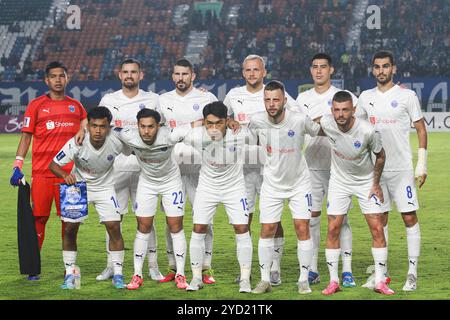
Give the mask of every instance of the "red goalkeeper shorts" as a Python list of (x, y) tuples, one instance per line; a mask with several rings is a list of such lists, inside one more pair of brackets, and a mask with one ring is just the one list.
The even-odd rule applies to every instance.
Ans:
[(33, 216), (49, 216), (51, 211), (53, 200), (55, 200), (56, 207), (58, 217), (61, 214), (60, 209), (60, 204), (59, 183), (64, 183), (64, 179), (60, 178), (52, 177), (33, 177), (31, 184), (31, 192), (32, 204)]

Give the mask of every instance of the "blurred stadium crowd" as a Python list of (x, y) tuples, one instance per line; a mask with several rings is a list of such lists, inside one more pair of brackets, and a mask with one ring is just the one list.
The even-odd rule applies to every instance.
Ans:
[[(77, 5), (81, 8), (81, 30), (69, 30), (66, 23), (69, 16), (66, 12), (67, 1), (57, 0), (0, 0), (0, 81), (34, 81), (42, 79), (44, 66), (51, 60), (61, 60), (68, 66), (71, 77), (76, 80), (95, 80), (116, 79), (115, 69), (122, 58), (133, 57), (144, 62), (145, 78), (151, 80), (168, 79), (171, 72), (170, 68), (179, 57), (186, 56), (194, 62), (199, 79), (241, 79), (240, 63), (249, 53), (256, 53), (267, 58), (268, 79), (309, 79), (309, 58), (318, 52), (326, 52), (332, 56), (336, 69), (334, 78), (343, 78), (350, 86), (353, 80), (368, 76), (370, 55), (380, 48), (392, 50), (397, 58), (400, 75), (405, 76), (443, 76), (449, 74), (450, 64), (448, 57), (450, 42), (448, 31), (449, 1), (421, 0), (257, 0), (242, 1), (232, 0), (199, 4), (192, 0), (74, 0), (69, 3)], [(381, 28), (369, 30), (363, 22), (359, 27), (359, 41), (349, 42), (349, 32), (355, 28), (356, 8), (362, 6), (364, 10), (370, 5), (378, 5), (381, 10)]]

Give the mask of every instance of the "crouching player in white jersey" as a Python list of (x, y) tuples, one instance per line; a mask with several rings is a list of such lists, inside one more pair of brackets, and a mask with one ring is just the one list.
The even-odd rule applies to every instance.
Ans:
[(131, 148), (135, 155), (141, 168), (134, 207), (138, 225), (134, 245), (134, 274), (131, 281), (126, 288), (130, 290), (137, 290), (143, 283), (142, 268), (148, 247), (148, 243), (158, 202), (158, 195), (161, 195), (167, 222), (171, 233), (176, 261), (176, 273), (175, 282), (178, 288), (185, 289), (187, 285), (184, 272), (187, 246), (183, 228), (184, 202), (185, 197), (182, 191), (182, 184), (178, 166), (172, 159), (173, 144), (169, 140), (170, 129), (160, 126), (161, 116), (157, 111), (145, 108), (136, 115), (138, 130), (129, 129), (117, 130), (119, 139)]
[[(225, 97), (224, 102), (228, 109), (228, 115), (241, 125), (247, 127), (252, 117), (256, 112), (265, 112), (264, 101), (264, 78), (267, 73), (264, 60), (260, 55), (251, 54), (246, 57), (242, 64), (242, 75), (245, 80), (245, 85), (237, 88), (232, 88)], [(245, 153), (244, 176), (249, 206), (249, 230), (255, 210), (257, 194), (260, 194), (263, 178), (264, 152), (259, 145), (249, 145), (245, 147)], [(276, 286), (281, 284), (281, 260), (284, 248), (284, 232), (280, 220), (274, 239), (274, 243), (273, 262), (271, 268), (271, 284)], [(286, 109), (297, 109), (299, 108), (295, 100), (285, 92), (287, 98)], [(235, 282), (240, 282), (238, 277)]]
[[(117, 156), (126, 150), (120, 140), (110, 133), (110, 124), (112, 116), (109, 110), (104, 107), (98, 107), (90, 110), (88, 114), (88, 134), (83, 145), (79, 146), (75, 144), (75, 138), (70, 139), (49, 165), (49, 169), (57, 176), (64, 179), (66, 183), (71, 185), (79, 181), (85, 181), (87, 186), (87, 197), (89, 203), (93, 203), (100, 218), (100, 223), (104, 224), (109, 235), (109, 248), (113, 270), (113, 278), (112, 282), (115, 288), (121, 289), (125, 287), (122, 273), (124, 257), (124, 244), (120, 228), (121, 216), (117, 198), (113, 185), (113, 165)], [(82, 220), (62, 219), (65, 223), (65, 228), (63, 246), (63, 258), (66, 270), (66, 275), (62, 289), (74, 289), (76, 276), (73, 271), (76, 264), (77, 250), (77, 236), (80, 223), (88, 216), (84, 216)], [(73, 172), (69, 174), (62, 170), (63, 166), (71, 161), (75, 163)]]
[[(311, 236), (313, 243), (313, 256), (310, 270), (308, 280), (310, 284), (316, 284), (320, 282), (320, 277), (318, 269), (318, 259), (320, 244), (320, 219), (324, 199), (327, 194), (330, 176), (331, 158), (331, 147), (327, 137), (320, 136), (312, 138), (305, 150), (305, 158), (309, 168), (312, 188), (312, 197), (313, 201), (310, 225)], [(331, 84), (331, 76), (334, 71), (331, 58), (328, 54), (322, 53), (315, 54), (311, 61), (310, 72), (314, 83), (314, 87), (298, 95), (297, 102), (307, 115), (313, 120), (317, 119), (326, 114), (331, 114), (331, 108), (333, 95), (340, 90)], [(351, 261), (352, 263), (352, 233), (347, 215), (345, 214), (340, 234), (341, 256), (343, 265), (342, 272), (342, 285), (345, 287), (354, 287), (356, 286), (352, 272)], [(354, 105), (356, 105), (358, 99), (351, 93)]]
[[(203, 125), (203, 116), (202, 112), (205, 105), (212, 102), (217, 101), (217, 99), (212, 93), (203, 91), (194, 87), (193, 82), (196, 77), (191, 63), (186, 59), (180, 59), (175, 63), (172, 75), (172, 80), (175, 85), (175, 89), (160, 96), (160, 104), (161, 112), (165, 119), (167, 126), (178, 131), (181, 130), (188, 132), (191, 128)], [(193, 148), (183, 143), (177, 143), (174, 148), (173, 155), (176, 161), (179, 165), (183, 187), (183, 192), (187, 197), (192, 205), (195, 200), (195, 195), (198, 182), (201, 163), (200, 154)], [(203, 261), (203, 281), (206, 285), (215, 283), (215, 279), (213, 278), (211, 265), (213, 250), (213, 226), (211, 223), (208, 227), (205, 239), (205, 253)], [(173, 246), (170, 232), (166, 228), (166, 248), (169, 265), (169, 273), (159, 282), (163, 283), (171, 281), (175, 279), (175, 256), (173, 252)]]
[[(250, 278), (252, 258), (252, 242), (248, 227), (248, 203), (246, 195), (243, 171), (242, 150), (244, 145), (249, 137), (248, 130), (242, 130), (234, 136), (231, 129), (227, 129), (227, 107), (220, 101), (207, 104), (203, 109), (204, 127), (193, 128), (182, 140), (185, 144), (190, 145), (199, 151), (202, 156), (202, 163), (196, 195), (193, 207), (193, 221), (194, 225), (190, 243), (190, 255), (193, 278), (187, 290), (195, 291), (203, 287), (202, 269), (204, 254), (205, 238), (208, 225), (212, 223), (218, 204), (223, 203), (230, 222), (233, 226), (236, 235), (237, 251), (237, 257), (240, 267), (240, 292), (251, 292)], [(177, 135), (173, 139), (177, 139)]]
[(302, 154), (305, 133), (314, 136), (320, 131), (320, 126), (312, 121), (309, 117), (302, 113), (286, 110), (285, 106), (287, 101), (284, 86), (280, 81), (271, 81), (264, 87), (264, 100), (266, 111), (255, 114), (251, 118), (249, 128), (259, 137), (259, 144), (266, 150), (266, 157), (264, 169), (264, 178), (261, 190), (259, 207), (260, 211), (260, 221), (262, 225), (258, 247), (259, 264), (261, 273), (261, 280), (252, 292), (259, 294), (271, 291), (270, 274), (273, 257), (274, 237), (276, 233), (278, 224), (281, 220), (284, 203), (287, 198), (292, 215), (297, 238), (297, 253), (300, 269), (300, 276), (298, 282), (298, 292), (303, 295), (311, 292), (308, 281), (308, 277), (312, 256), (312, 241), (310, 237), (309, 226), (312, 202), (309, 172), (306, 162)]
[[(380, 184), (380, 179), (385, 160), (385, 156), (380, 135), (367, 121), (355, 118), (355, 110), (350, 93), (343, 91), (338, 91), (334, 96), (332, 102), (332, 115), (324, 115), (320, 120), (321, 128), (330, 141), (332, 150), (330, 184), (329, 182), (327, 213), (328, 217), (328, 223), (327, 246), (325, 251), (326, 259), (330, 275), (330, 284), (321, 292), (325, 295), (331, 295), (340, 290), (338, 272), (339, 257), (341, 253), (339, 235), (343, 221), (354, 195), (358, 198), (359, 205), (368, 224), (372, 237), (372, 254), (374, 259), (376, 282), (375, 291), (387, 295), (395, 294), (392, 290), (388, 288), (384, 280), (384, 267), (387, 261), (388, 254), (383, 229), (381, 215), (381, 207), (383, 200), (383, 194)], [(376, 156), (376, 162), (372, 165), (371, 156), (372, 151)]]
[[(159, 97), (156, 93), (144, 91), (140, 89), (139, 84), (144, 76), (139, 60), (128, 58), (121, 62), (119, 72), (119, 76), (122, 86), (120, 90), (110, 93), (104, 95), (99, 104), (108, 108), (111, 112), (113, 116), (112, 122), (115, 127), (128, 128), (136, 128), (136, 116), (139, 111), (144, 108), (155, 110), (159, 112)], [(128, 204), (130, 199), (131, 204), (135, 204), (136, 193), (139, 177), (140, 168), (134, 155), (126, 156), (120, 155), (114, 166), (114, 170), (115, 188), (119, 203), (122, 216), (128, 212)], [(154, 280), (159, 280), (163, 278), (159, 270), (157, 260), (157, 243), (155, 229), (153, 225), (148, 248), (148, 257), (149, 275)], [(111, 259), (107, 248), (107, 267), (95, 278), (100, 281), (112, 277)], [(106, 243), (108, 243), (108, 234), (106, 234)]]
[[(414, 91), (393, 84), (393, 75), (396, 70), (392, 53), (385, 51), (381, 51), (374, 54), (372, 61), (373, 67), (372, 71), (377, 81), (377, 87), (362, 92), (358, 103), (357, 114), (369, 120), (381, 134), (386, 152), (387, 160), (380, 182), (385, 190), (385, 200), (383, 220), (385, 236), (388, 240), (388, 213), (392, 208), (390, 203), (395, 202), (398, 210), (401, 214), (406, 228), (409, 268), (403, 290), (408, 291), (416, 290), (417, 284), (417, 273), (421, 236), (420, 229), (416, 212), (419, 208), (418, 198), (414, 178), (415, 178), (420, 189), (425, 182), (427, 175), (427, 132), (419, 100)], [(419, 145), (417, 166), (414, 173), (413, 168), (411, 149), (409, 139), (411, 123), (413, 123), (417, 133)], [(373, 278), (371, 275), (365, 286), (373, 289)]]

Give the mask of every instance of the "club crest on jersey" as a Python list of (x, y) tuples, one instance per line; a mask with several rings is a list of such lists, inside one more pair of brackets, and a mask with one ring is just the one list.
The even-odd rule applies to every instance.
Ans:
[(107, 158), (108, 161), (113, 161), (114, 158), (113, 155), (108, 155)]
[(71, 113), (72, 111), (72, 113), (75, 112), (75, 106), (73, 105), (69, 105), (69, 107), (68, 107)]
[(144, 104), (140, 104), (139, 107), (141, 110), (145, 108), (146, 106)]
[(361, 142), (357, 140), (357, 141), (354, 142), (354, 144), (355, 148), (359, 149), (361, 146)]
[(192, 108), (193, 108), (194, 111), (198, 111), (200, 107), (198, 104), (194, 104)]
[(293, 130), (289, 130), (288, 132), (288, 136), (291, 137), (292, 137), (296, 134), (295, 133)]
[(81, 191), (79, 187), (74, 186), (70, 186), (65, 190), (66, 194), (66, 201), (70, 203), (75, 204), (79, 202), (81, 198)]
[(392, 108), (396, 108), (398, 106), (398, 102), (395, 100), (394, 99), (391, 103)]
[(331, 106), (332, 104), (332, 100), (328, 100), (327, 104), (328, 102), (328, 106)]

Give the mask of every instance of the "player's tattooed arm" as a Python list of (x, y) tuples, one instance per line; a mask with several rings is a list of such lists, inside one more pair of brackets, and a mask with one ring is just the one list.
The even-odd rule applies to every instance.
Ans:
[(421, 188), (425, 182), (427, 177), (427, 135), (426, 126), (423, 118), (414, 122), (414, 125), (417, 133), (419, 144), (418, 159), (415, 171), (415, 178), (418, 184), (419, 188)]
[(381, 148), (380, 152), (376, 153), (375, 152), (376, 158), (374, 168), (373, 185), (370, 192), (369, 196), (369, 200), (374, 194), (382, 203), (384, 202), (384, 198), (382, 190), (380, 184), (381, 175), (384, 167), (385, 161), (386, 155), (385, 157), (385, 152), (383, 148)]

